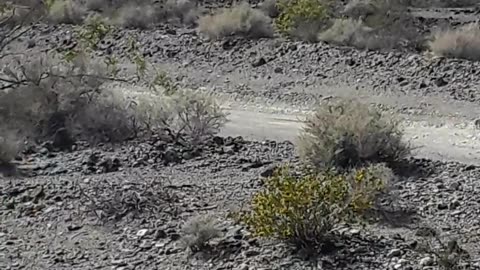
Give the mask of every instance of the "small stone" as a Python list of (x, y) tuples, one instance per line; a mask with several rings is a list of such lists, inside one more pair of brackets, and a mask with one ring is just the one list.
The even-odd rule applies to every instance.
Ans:
[(434, 81), (435, 85), (438, 87), (442, 87), (447, 85), (449, 83), (442, 78), (436, 78)]
[(430, 257), (424, 257), (426, 258), (422, 258), (419, 262), (420, 266), (429, 266), (433, 265), (433, 259)]
[(458, 200), (454, 199), (455, 200), (452, 200), (449, 206), (449, 209), (453, 210), (460, 206), (461, 204)]
[(264, 65), (268, 62), (262, 57), (261, 57), (257, 59), (252, 63), (252, 67), (259, 67)]
[(402, 253), (400, 249), (393, 249), (386, 255), (391, 258), (393, 257), (397, 257), (401, 256)]
[(249, 268), (248, 264), (244, 263), (242, 263), (242, 264), (235, 268), (233, 269), (238, 270), (249, 270)]
[(146, 235), (148, 231), (147, 229), (142, 229), (138, 231), (137, 230), (136, 236), (138, 237), (142, 237)]
[(446, 203), (442, 202), (443, 203), (439, 203), (437, 206), (438, 210), (444, 210), (448, 209), (448, 205)]
[(396, 270), (401, 269), (402, 268), (402, 264), (396, 263), (398, 264), (396, 264), (392, 267)]

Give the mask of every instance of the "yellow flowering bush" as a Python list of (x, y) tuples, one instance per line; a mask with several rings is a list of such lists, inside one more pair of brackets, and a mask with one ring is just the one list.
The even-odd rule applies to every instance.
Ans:
[(279, 0), (277, 3), (280, 13), (275, 22), (276, 26), (280, 32), (287, 35), (291, 35), (294, 30), (301, 26), (314, 25), (312, 24), (322, 23), (327, 20), (329, 16), (328, 12), (328, 8), (326, 4), (326, 0)]
[(336, 224), (349, 220), (353, 217), (360, 217), (364, 211), (371, 208), (378, 194), (386, 187), (387, 179), (380, 179), (376, 170), (372, 167), (358, 169), (347, 174), (342, 174), (327, 170), (315, 174), (309, 173), (300, 177), (294, 175), (289, 168), (283, 167), (265, 182), (265, 188), (254, 195), (251, 204), (251, 210), (241, 213), (240, 218), (252, 231), (258, 237), (272, 237), (288, 241), (301, 246), (319, 245)]

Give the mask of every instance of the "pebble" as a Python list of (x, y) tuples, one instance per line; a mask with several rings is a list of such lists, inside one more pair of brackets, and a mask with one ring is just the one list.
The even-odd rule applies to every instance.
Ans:
[(397, 257), (401, 256), (402, 253), (400, 249), (393, 249), (386, 255), (391, 258), (393, 257)]
[(136, 234), (137, 237), (142, 237), (146, 235), (148, 231), (147, 229), (143, 229), (139, 230)]
[(426, 258), (422, 258), (419, 262), (420, 266), (431, 266), (433, 263), (433, 259), (430, 257), (424, 257)]

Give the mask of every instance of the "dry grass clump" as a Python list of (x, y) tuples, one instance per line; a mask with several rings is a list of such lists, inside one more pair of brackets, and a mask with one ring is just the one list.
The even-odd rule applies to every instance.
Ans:
[(208, 246), (209, 241), (219, 237), (222, 235), (221, 230), (218, 228), (217, 221), (214, 217), (207, 215), (199, 215), (187, 221), (182, 230), (182, 236), (181, 240), (184, 246), (193, 252), (201, 251), (203, 249)]
[(399, 123), (390, 117), (370, 108), (366, 105), (352, 101), (343, 101), (327, 106), (322, 106), (311, 116), (307, 119), (306, 124), (299, 138), (299, 151), (302, 159), (308, 164), (318, 169), (333, 167), (341, 169), (346, 169), (372, 163), (386, 163), (391, 165), (401, 161), (410, 154), (410, 148), (408, 144), (402, 141), (402, 132), (399, 127)]
[(339, 45), (346, 45), (358, 47), (365, 47), (365, 39), (371, 29), (364, 26), (361, 20), (347, 19), (336, 19), (331, 27), (319, 35), (319, 39), (323, 41)]
[(0, 139), (0, 166), (10, 164), (11, 161), (15, 159), (18, 154), (20, 153), (21, 149), (22, 142), (21, 137), (11, 131), (3, 131), (5, 132), (1, 132)]
[(154, 7), (150, 5), (140, 4), (138, 5), (134, 4), (130, 4), (120, 8), (115, 19), (113, 19), (114, 23), (122, 27), (131, 28), (146, 29), (150, 27), (155, 21), (155, 12)]
[(144, 179), (140, 176), (136, 179), (119, 179), (122, 181), (111, 182), (107, 179), (103, 179), (87, 184), (77, 183), (77, 188), (80, 193), (81, 203), (87, 211), (95, 215), (101, 221), (105, 223), (118, 221), (127, 218), (136, 218), (147, 215), (154, 215), (167, 213), (174, 214), (176, 210), (175, 204), (178, 200), (178, 196), (171, 190), (165, 187), (165, 182), (158, 179)]
[(55, 0), (49, 10), (47, 20), (52, 23), (75, 24), (81, 24), (86, 16), (86, 11), (84, 7), (78, 4), (72, 0)]
[(202, 17), (199, 21), (199, 31), (204, 34), (205, 34), (211, 39), (217, 39), (232, 35), (239, 35), (252, 38), (272, 37), (274, 32), (272, 26), (271, 19), (260, 11), (252, 8), (246, 3), (241, 4), (229, 9), (224, 9), (216, 14)]
[(435, 33), (432, 40), (429, 44), (429, 46), (432, 52), (440, 56), (468, 59), (469, 60), (480, 60), (480, 31), (478, 23), (472, 23), (455, 29), (449, 29)]

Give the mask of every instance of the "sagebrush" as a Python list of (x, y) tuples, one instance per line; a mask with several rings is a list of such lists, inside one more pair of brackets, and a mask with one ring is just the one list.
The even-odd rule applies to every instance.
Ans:
[(364, 104), (352, 100), (344, 101), (333, 102), (327, 105), (320, 106), (314, 114), (307, 118), (305, 125), (299, 137), (299, 150), (302, 160), (315, 168), (323, 168), (334, 167), (342, 169), (360, 166), (370, 163), (386, 163), (390, 165), (403, 161), (410, 153), (410, 145), (403, 141), (403, 134), (398, 121), (391, 116), (386, 115)]
[(478, 23), (471, 23), (455, 29), (449, 29), (441, 31), (438, 31), (434, 34), (429, 46), (432, 52), (440, 56), (466, 59), (471, 60), (480, 60), (480, 29)]
[(208, 15), (204, 16), (199, 19), (199, 31), (213, 40), (233, 35), (238, 35), (250, 38), (272, 37), (274, 32), (270, 18), (260, 11), (252, 8), (247, 3), (243, 3), (228, 9), (224, 9), (213, 15)]

